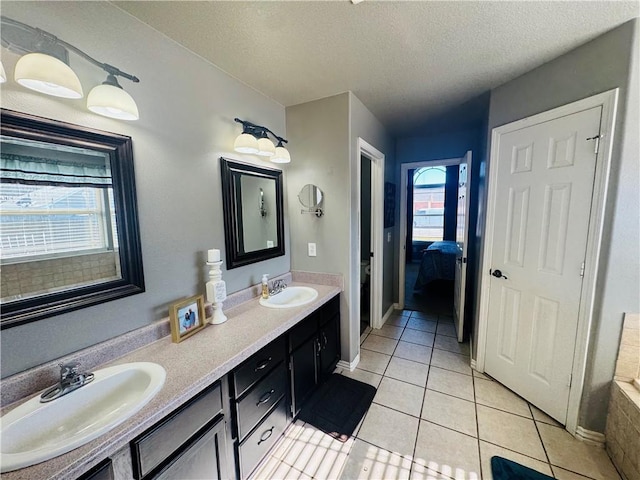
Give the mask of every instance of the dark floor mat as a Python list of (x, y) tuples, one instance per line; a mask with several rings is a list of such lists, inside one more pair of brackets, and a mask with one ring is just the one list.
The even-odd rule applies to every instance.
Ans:
[(348, 440), (368, 409), (376, 392), (376, 388), (371, 385), (361, 382), (339, 374), (332, 374), (328, 380), (314, 393), (300, 413), (298, 418), (343, 442)]
[(553, 480), (553, 477), (548, 476), (532, 469), (507, 459), (497, 456), (493, 456), (491, 459), (491, 466), (493, 478), (495, 480)]

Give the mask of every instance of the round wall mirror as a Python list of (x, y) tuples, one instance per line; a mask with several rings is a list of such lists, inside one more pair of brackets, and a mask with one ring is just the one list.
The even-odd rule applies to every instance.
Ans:
[(300, 202), (305, 208), (312, 209), (317, 207), (321, 204), (323, 196), (322, 190), (318, 187), (312, 184), (308, 184), (303, 187), (298, 195), (298, 198)]

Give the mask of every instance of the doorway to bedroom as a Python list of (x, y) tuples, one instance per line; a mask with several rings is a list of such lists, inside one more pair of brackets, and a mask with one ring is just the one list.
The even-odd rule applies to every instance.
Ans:
[(423, 162), (402, 165), (403, 196), (401, 227), (405, 237), (401, 262), (405, 274), (401, 276), (402, 301), (405, 309), (414, 310), (436, 315), (452, 315), (454, 297), (456, 222), (458, 198), (458, 181), (460, 158)]

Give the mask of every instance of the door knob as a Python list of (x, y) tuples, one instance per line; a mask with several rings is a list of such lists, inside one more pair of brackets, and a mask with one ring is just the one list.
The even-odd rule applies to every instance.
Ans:
[(497, 278), (502, 278), (506, 280), (508, 279), (508, 277), (502, 274), (501, 270), (497, 269), (491, 272), (491, 275)]

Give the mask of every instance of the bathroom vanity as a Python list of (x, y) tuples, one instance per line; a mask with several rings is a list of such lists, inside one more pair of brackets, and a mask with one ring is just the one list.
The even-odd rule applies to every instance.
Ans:
[(228, 322), (209, 327), (186, 341), (176, 344), (166, 337), (123, 356), (111, 364), (144, 361), (157, 363), (165, 368), (167, 375), (164, 387), (150, 403), (127, 421), (88, 444), (40, 464), (3, 474), (4, 479), (101, 479), (134, 480), (192, 478), (247, 478), (278, 439), (317, 386), (332, 372), (339, 358), (340, 342), (339, 287), (309, 284), (318, 291), (317, 299), (305, 306), (288, 309), (271, 309), (261, 306), (255, 298), (228, 310)]

